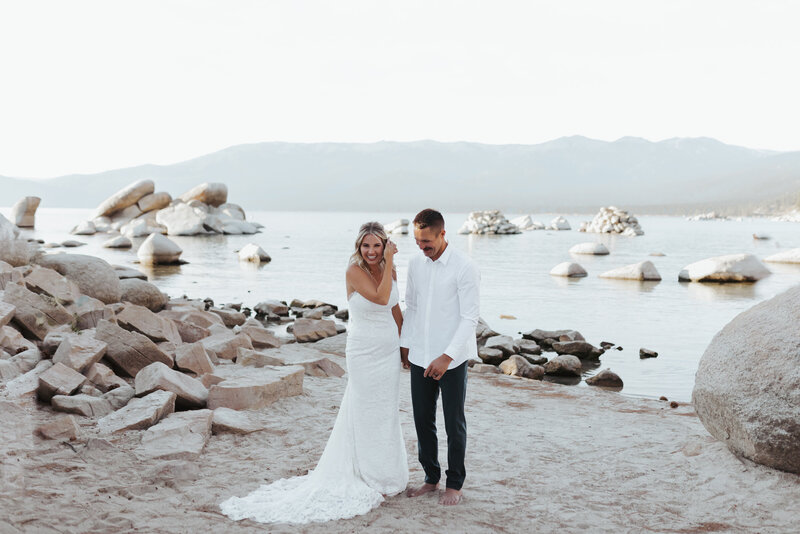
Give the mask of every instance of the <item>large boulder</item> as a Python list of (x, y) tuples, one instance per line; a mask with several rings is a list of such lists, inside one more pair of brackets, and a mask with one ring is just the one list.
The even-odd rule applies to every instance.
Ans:
[(82, 294), (95, 298), (107, 304), (120, 302), (121, 292), (118, 276), (112, 266), (102, 259), (93, 256), (74, 254), (50, 254), (37, 257), (37, 264), (52, 269), (76, 283)]
[(678, 277), (680, 281), (729, 283), (734, 282), (756, 282), (772, 273), (752, 254), (733, 254), (709, 258), (693, 263), (681, 270)]
[(602, 278), (643, 281), (659, 281), (662, 279), (653, 263), (649, 261), (643, 261), (638, 263), (625, 266), (610, 270), (599, 275)]
[(0, 262), (6, 262), (13, 266), (19, 266), (27, 264), (30, 260), (31, 256), (31, 250), (26, 241), (18, 238), (20, 231), (18, 227), (0, 214)]
[(41, 201), (41, 198), (33, 196), (29, 196), (21, 199), (12, 207), (11, 216), (13, 222), (20, 228), (33, 228), (35, 225), (35, 213)]
[(800, 350), (800, 329), (800, 285), (789, 290), (740, 314), (715, 335), (699, 362), (693, 393), (693, 404), (700, 419), (709, 432), (736, 453), (767, 466), (800, 474)]
[(19, 284), (8, 284), (2, 295), (3, 300), (16, 308), (13, 320), (28, 337), (32, 337), (41, 341), (45, 338), (50, 329), (56, 326), (70, 323), (73, 319), (73, 315), (57, 302), (49, 296), (36, 294)]
[(173, 264), (181, 262), (180, 257), (182, 250), (176, 243), (164, 236), (158, 233), (152, 233), (140, 246), (137, 252), (137, 256), (142, 264), (148, 265), (165, 264)]
[(153, 193), (155, 189), (153, 180), (141, 180), (130, 184), (102, 202), (96, 209), (94, 217), (110, 216), (124, 209), (137, 203), (137, 201), (146, 195)]
[(179, 197), (183, 201), (188, 203), (194, 199), (211, 206), (218, 207), (227, 202), (227, 186), (222, 183), (203, 183), (193, 188)]
[(169, 299), (168, 296), (163, 293), (153, 284), (149, 282), (134, 278), (120, 280), (120, 287), (122, 291), (121, 301), (126, 302), (145, 307), (154, 312), (158, 312), (164, 309)]
[(137, 201), (137, 208), (143, 213), (159, 210), (168, 207), (172, 200), (171, 194), (164, 192), (158, 192), (146, 195)]
[(107, 343), (106, 358), (112, 362), (117, 368), (133, 378), (139, 371), (154, 362), (160, 362), (170, 367), (173, 365), (173, 358), (160, 349), (149, 337), (136, 332), (130, 332), (107, 320), (102, 320), (96, 329), (95, 338)]
[(176, 203), (159, 211), (156, 216), (156, 221), (161, 225), (167, 228), (168, 235), (181, 235), (188, 236), (206, 233), (213, 229), (213, 225), (208, 224), (207, 219), (209, 216), (207, 212), (199, 207), (184, 203)]

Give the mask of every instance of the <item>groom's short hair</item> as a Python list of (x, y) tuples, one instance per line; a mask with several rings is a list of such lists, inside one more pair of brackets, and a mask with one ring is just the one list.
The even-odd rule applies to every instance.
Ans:
[(432, 230), (437, 232), (444, 229), (445, 224), (443, 216), (439, 211), (432, 209), (424, 209), (416, 215), (413, 221), (414, 226), (420, 229), (429, 228)]

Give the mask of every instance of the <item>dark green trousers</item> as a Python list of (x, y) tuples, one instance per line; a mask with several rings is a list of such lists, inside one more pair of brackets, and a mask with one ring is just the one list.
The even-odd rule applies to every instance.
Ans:
[(437, 484), (441, 477), (441, 469), (438, 459), (438, 445), (436, 421), (436, 414), (438, 398), (441, 390), (444, 417), (448, 448), (448, 463), (446, 473), (446, 487), (460, 490), (465, 480), (466, 472), (464, 463), (467, 438), (466, 423), (464, 409), (467, 380), (467, 361), (457, 367), (446, 371), (439, 381), (423, 376), (425, 369), (411, 364), (411, 392), (414, 418), (418, 442), (418, 458), (425, 472), (425, 483)]

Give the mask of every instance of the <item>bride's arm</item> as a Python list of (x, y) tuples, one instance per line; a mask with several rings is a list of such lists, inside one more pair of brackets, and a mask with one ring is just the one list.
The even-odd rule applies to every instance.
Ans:
[[(402, 332), (403, 318), (402, 312), (398, 302), (392, 309), (392, 314), (397, 325), (398, 331), (398, 336)], [(392, 275), (393, 281), (397, 279), (396, 271), (392, 270)]]
[(346, 274), (346, 279), (348, 286), (352, 288), (368, 300), (377, 304), (382, 305), (388, 304), (390, 298), (392, 282), (393, 258), (397, 248), (392, 245), (385, 247), (384, 257), (385, 261), (384, 276), (376, 289), (369, 274), (357, 265), (353, 264), (348, 267)]

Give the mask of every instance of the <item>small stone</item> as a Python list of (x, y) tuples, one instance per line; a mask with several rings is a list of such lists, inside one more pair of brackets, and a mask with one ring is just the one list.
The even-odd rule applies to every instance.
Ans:
[(679, 407), (679, 403), (675, 401), (671, 401), (670, 403), (670, 407), (672, 408), (676, 408)]
[(486, 364), (497, 365), (507, 358), (507, 356), (501, 349), (495, 348), (479, 347), (478, 351), (478, 355), (482, 361)]
[(651, 358), (655, 358), (659, 355), (658, 354), (657, 352), (649, 349), (644, 348), (640, 348), (639, 353), (639, 355), (640, 359)]

